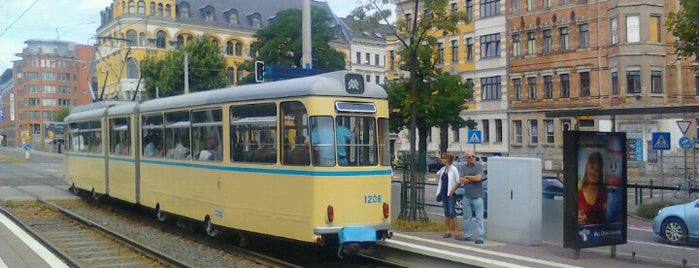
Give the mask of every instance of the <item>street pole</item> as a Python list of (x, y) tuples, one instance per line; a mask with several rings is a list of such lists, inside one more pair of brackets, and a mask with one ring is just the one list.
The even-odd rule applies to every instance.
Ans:
[(189, 94), (189, 90), (188, 65), (188, 54), (189, 53), (185, 52), (184, 57), (184, 94)]
[(304, 0), (302, 10), (302, 64), (303, 68), (308, 70), (312, 69), (311, 38), (311, 0)]

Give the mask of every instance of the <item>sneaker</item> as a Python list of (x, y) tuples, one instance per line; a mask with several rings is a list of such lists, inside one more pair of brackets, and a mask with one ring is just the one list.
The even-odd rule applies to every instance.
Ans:
[(485, 242), (483, 240), (479, 239), (478, 238), (475, 242), (475, 244), (482, 244)]
[(472, 239), (471, 238), (467, 238), (459, 236), (460, 237), (456, 237), (455, 240), (460, 241), (472, 241)]
[(449, 234), (445, 234), (444, 233), (443, 238), (448, 238), (452, 236)]

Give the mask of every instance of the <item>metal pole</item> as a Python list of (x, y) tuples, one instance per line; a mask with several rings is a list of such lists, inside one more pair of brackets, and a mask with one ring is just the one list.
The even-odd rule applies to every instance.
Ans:
[(304, 0), (302, 10), (302, 64), (304, 69), (312, 69), (311, 38), (311, 0)]
[(184, 94), (189, 94), (189, 87), (188, 62), (188, 54), (189, 53), (185, 52), (184, 57)]
[(660, 169), (661, 185), (661, 191), (660, 195), (661, 199), (661, 203), (664, 202), (664, 190), (662, 187), (665, 186), (664, 179), (664, 175), (663, 154), (663, 150), (660, 150)]

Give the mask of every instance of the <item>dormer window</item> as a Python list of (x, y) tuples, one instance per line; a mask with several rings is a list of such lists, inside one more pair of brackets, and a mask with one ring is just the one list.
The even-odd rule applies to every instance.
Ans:
[(228, 23), (230, 26), (237, 27), (239, 24), (239, 18), (238, 11), (235, 9), (230, 9), (224, 13), (224, 16), (226, 16)]
[(182, 2), (178, 7), (178, 17), (181, 18), (186, 19), (190, 18), (190, 11), (189, 4), (185, 2)]
[(215, 10), (213, 6), (209, 5), (206, 6), (200, 9), (201, 14), (205, 22), (211, 23), (215, 22)]
[(261, 17), (262, 16), (258, 13), (254, 13), (250, 15), (248, 15), (248, 21), (250, 25), (253, 29), (258, 29), (262, 28)]

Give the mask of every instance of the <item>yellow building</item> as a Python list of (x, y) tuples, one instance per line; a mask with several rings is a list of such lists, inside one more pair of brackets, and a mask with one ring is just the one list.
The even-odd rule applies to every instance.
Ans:
[[(163, 55), (167, 52), (174, 49), (203, 34), (209, 34), (218, 45), (225, 58), (227, 76), (231, 85), (235, 85), (246, 74), (237, 68), (237, 64), (253, 59), (251, 47), (256, 40), (252, 37), (256, 31), (269, 25), (278, 12), (287, 9), (301, 9), (302, 0), (267, 0), (262, 3), (258, 1), (236, 0), (114, 0), (111, 5), (101, 12), (101, 24), (97, 30), (96, 50), (95, 57), (97, 61), (96, 75), (98, 87), (97, 94), (101, 95), (104, 90), (103, 99), (131, 99), (136, 92), (138, 83), (140, 62), (149, 56)], [(326, 2), (312, 1), (311, 5), (328, 10), (331, 15), (330, 26), (336, 30), (336, 40), (330, 45), (349, 56), (349, 31), (333, 14)], [(145, 88), (142, 83), (138, 88), (138, 93), (143, 93)]]

